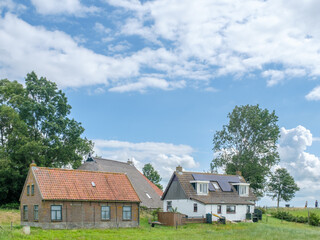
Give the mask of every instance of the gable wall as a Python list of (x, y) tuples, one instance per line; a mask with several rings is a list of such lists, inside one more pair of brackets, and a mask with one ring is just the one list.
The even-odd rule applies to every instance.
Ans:
[(174, 176), (174, 177), (165, 196), (164, 200), (184, 199), (187, 199), (187, 197), (184, 192), (179, 181), (178, 180), (176, 176)]

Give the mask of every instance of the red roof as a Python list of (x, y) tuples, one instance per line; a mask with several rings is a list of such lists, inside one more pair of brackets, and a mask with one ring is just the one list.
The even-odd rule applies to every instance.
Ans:
[(32, 170), (39, 186), (43, 199), (48, 200), (80, 200), (103, 201), (125, 201), (140, 202), (140, 200), (129, 180), (125, 174), (121, 173), (115, 173), (99, 172), (79, 170), (73, 170), (38, 167), (32, 167)]

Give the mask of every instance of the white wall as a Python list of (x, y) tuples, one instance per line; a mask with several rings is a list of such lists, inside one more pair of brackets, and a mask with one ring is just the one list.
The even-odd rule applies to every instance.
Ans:
[[(189, 215), (187, 216), (190, 217), (205, 217), (206, 213), (205, 205), (200, 203), (199, 202), (187, 199), (181, 199), (179, 200), (165, 200), (163, 204), (163, 211), (167, 212), (167, 203), (168, 201), (172, 201), (172, 208), (177, 208), (177, 211), (183, 214)], [(198, 211), (196, 212), (194, 212), (194, 203), (196, 203), (198, 207)]]
[[(227, 220), (236, 221), (245, 220), (246, 218), (247, 209), (247, 205), (236, 205), (236, 213), (230, 213), (228, 214), (226, 213), (227, 205), (225, 205), (221, 204), (222, 208), (221, 210), (221, 214), (217, 213), (217, 206), (216, 204), (210, 205), (205, 205), (200, 203), (196, 201), (190, 200), (184, 199), (186, 200), (168, 200), (168, 201), (172, 201), (172, 206), (173, 208), (177, 208), (177, 211), (190, 217), (204, 217), (208, 213), (213, 213), (222, 216), (226, 217)], [(198, 209), (197, 213), (193, 212), (193, 206), (194, 202), (198, 204)], [(165, 211), (167, 210), (167, 200), (163, 201), (163, 210)], [(250, 205), (250, 212), (253, 213), (254, 211), (254, 206)], [(219, 220), (215, 217), (213, 217), (213, 222)]]

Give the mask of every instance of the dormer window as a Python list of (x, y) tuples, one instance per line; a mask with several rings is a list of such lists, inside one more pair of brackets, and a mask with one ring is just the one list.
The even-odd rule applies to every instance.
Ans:
[(196, 190), (197, 194), (202, 195), (207, 195), (208, 193), (208, 188), (209, 182), (207, 181), (192, 181), (189, 183), (191, 183), (195, 190)]
[(249, 195), (249, 183), (235, 183), (231, 184), (233, 185), (239, 194), (239, 196), (243, 196), (245, 197)]

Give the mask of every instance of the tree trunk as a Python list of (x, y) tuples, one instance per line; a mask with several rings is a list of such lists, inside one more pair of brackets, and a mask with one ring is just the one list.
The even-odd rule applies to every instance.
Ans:
[(277, 201), (277, 208), (279, 208), (279, 204), (280, 198), (278, 194)]

